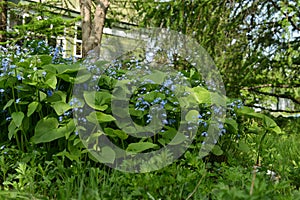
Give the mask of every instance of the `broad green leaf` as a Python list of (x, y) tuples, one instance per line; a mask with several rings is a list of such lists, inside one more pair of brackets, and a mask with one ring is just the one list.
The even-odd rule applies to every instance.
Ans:
[(206, 103), (208, 104), (211, 103), (211, 93), (209, 91), (202, 87), (194, 87), (196, 88), (192, 88), (192, 91), (195, 98), (199, 104)]
[(57, 73), (56, 68), (54, 66), (56, 65), (52, 64), (47, 64), (49, 65), (45, 65), (42, 67), (45, 71), (55, 74)]
[(45, 84), (49, 86), (50, 88), (55, 89), (56, 89), (57, 81), (56, 75), (51, 73), (49, 73), (48, 75), (47, 73), (45, 80)]
[(238, 131), (238, 124), (234, 119), (230, 118), (226, 118), (225, 120), (225, 124), (227, 124), (227, 125), (233, 132), (235, 135)]
[(56, 76), (62, 79), (67, 82), (74, 83), (75, 81), (73, 80), (75, 80), (71, 75), (67, 74), (60, 74)]
[(101, 148), (100, 152), (96, 152), (92, 150), (90, 152), (94, 158), (98, 161), (102, 163), (114, 163), (116, 156), (116, 154), (111, 147), (106, 146), (102, 148)]
[(93, 92), (88, 91), (90, 92), (84, 92), (84, 98), (87, 104), (92, 108), (96, 110), (103, 111), (107, 109), (108, 107), (107, 103), (111, 102), (110, 101), (111, 96), (110, 93), (106, 92), (99, 92), (91, 91)]
[(186, 114), (185, 119), (188, 123), (189, 122), (197, 123), (198, 121), (199, 112), (196, 110), (191, 110)]
[(47, 97), (47, 102), (53, 103), (54, 102), (66, 102), (67, 95), (63, 92), (61, 91), (54, 91), (52, 95), (52, 96)]
[(117, 129), (117, 130), (110, 128), (105, 128), (104, 131), (107, 135), (114, 137), (116, 137), (116, 136), (123, 140), (127, 139), (128, 137), (128, 136), (124, 131), (120, 130)]
[(31, 102), (28, 106), (27, 118), (28, 117), (29, 117), (35, 112), (39, 105), (39, 102)]
[(98, 124), (98, 122), (96, 112), (92, 112), (87, 116), (86, 117), (87, 121), (92, 122), (90, 123)]
[(40, 101), (43, 101), (47, 96), (47, 94), (43, 93), (45, 92), (39, 91), (40, 99)]
[(33, 137), (31, 138), (32, 142), (36, 143), (36, 144), (45, 142), (49, 142), (64, 136), (64, 134), (59, 134), (58, 129), (59, 124), (57, 119), (55, 118), (46, 118), (48, 117), (44, 118), (39, 121), (38, 122), (35, 128), (35, 132)]
[(111, 115), (100, 112), (92, 112), (85, 118), (90, 122), (95, 123), (95, 124), (99, 122), (101, 123), (102, 122), (109, 122), (117, 120)]
[(170, 141), (174, 138), (178, 131), (174, 128), (170, 128), (164, 132), (160, 132), (160, 133), (163, 137), (164, 138), (168, 140), (169, 141)]
[(148, 142), (141, 142), (137, 143), (133, 143), (129, 144), (126, 150), (127, 151), (129, 151), (137, 153), (142, 152), (146, 150), (158, 147), (158, 146), (159, 145)]
[(186, 137), (185, 135), (181, 133), (177, 133), (170, 143), (168, 144), (172, 145), (176, 145), (180, 144), (188, 139)]
[(19, 130), (15, 124), (14, 121), (11, 121), (8, 127), (8, 131), (9, 131), (8, 135), (8, 139), (11, 140), (11, 139), (17, 132)]
[(258, 118), (263, 119), (264, 116), (266, 116), (260, 113), (257, 113), (252, 109), (246, 106), (243, 106), (241, 110), (240, 108), (237, 112), (237, 113), (248, 116), (253, 117), (254, 117)]
[(216, 105), (221, 106), (223, 105), (224, 107), (226, 104), (226, 98), (222, 96), (215, 92), (213, 92), (210, 94), (211, 102), (211, 103)]
[(39, 55), (37, 56), (40, 62), (40, 64), (39, 62), (40, 66), (46, 65), (51, 63), (52, 61), (52, 56), (46, 55)]
[(71, 109), (71, 106), (69, 104), (62, 102), (56, 102), (52, 104), (52, 106), (57, 114), (57, 115), (61, 115), (63, 114), (70, 109)]
[(15, 112), (11, 114), (12, 118), (12, 119), (17, 127), (20, 127), (24, 118), (24, 113), (22, 112)]
[(66, 137), (68, 137), (75, 129), (75, 125), (74, 120), (70, 120), (68, 123), (63, 125), (59, 127), (59, 124), (57, 118), (53, 118), (49, 117), (51, 118), (44, 118), (39, 121), (36, 126), (34, 135), (31, 139), (31, 141), (35, 143), (35, 144), (49, 142), (65, 136)]
[(221, 149), (219, 145), (215, 145), (212, 150), (212, 153), (217, 156), (219, 156), (223, 154), (223, 150)]
[(96, 113), (97, 117), (97, 120), (100, 122), (109, 122), (117, 120), (111, 115), (100, 112), (98, 112)]
[(263, 123), (266, 127), (271, 128), (275, 128), (277, 125), (275, 121), (270, 118), (266, 116), (264, 116), (263, 121)]
[(78, 64), (67, 65), (65, 64), (51, 64), (53, 65), (48, 65), (44, 67), (51, 68), (57, 69), (56, 70), (58, 74), (63, 74), (76, 72), (81, 69), (80, 65)]
[(124, 140), (128, 138), (128, 136), (124, 131), (120, 130), (114, 130), (114, 134), (118, 136), (120, 139)]
[(12, 100), (9, 100), (3, 108), (3, 110), (4, 110), (9, 107), (14, 103), (14, 99), (10, 99)]
[(74, 80), (75, 83), (78, 84), (83, 83), (87, 81), (91, 78), (91, 73), (87, 71), (83, 71), (86, 73), (80, 73), (79, 76), (78, 74)]
[(274, 120), (267, 116), (263, 114), (254, 112), (254, 110), (249, 108), (245, 106), (239, 111), (237, 112), (240, 114), (245, 115), (250, 117), (254, 117), (262, 120), (263, 122), (264, 128), (265, 128), (270, 131), (274, 131), (273, 132), (278, 134), (282, 133), (280, 128), (276, 123)]

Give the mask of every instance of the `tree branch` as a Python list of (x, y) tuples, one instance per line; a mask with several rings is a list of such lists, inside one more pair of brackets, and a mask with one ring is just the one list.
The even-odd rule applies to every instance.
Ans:
[(297, 99), (289, 95), (283, 94), (276, 94), (267, 92), (263, 92), (255, 89), (249, 89), (249, 91), (252, 91), (256, 93), (265, 95), (270, 96), (281, 98), (284, 98), (292, 100), (294, 103), (299, 104), (300, 104), (300, 100)]
[[(297, 26), (293, 21), (291, 17), (287, 17), (288, 21), (290, 22), (293, 27), (294, 28), (299, 31), (300, 31), (300, 27)], [(273, 1), (271, 1), (272, 5), (279, 11), (284, 15), (287, 16), (288, 14), (283, 12), (279, 6)]]
[(286, 110), (278, 109), (274, 110), (276, 109), (267, 108), (262, 106), (253, 105), (249, 104), (245, 104), (245, 106), (251, 107), (253, 108), (257, 108), (268, 111), (273, 112), (279, 112), (294, 113), (300, 113), (300, 110), (296, 111), (298, 110), (294, 111)]
[(300, 87), (300, 84), (290, 85), (285, 84), (283, 85), (266, 84), (265, 84), (261, 84), (263, 85), (259, 85), (247, 87), (243, 87), (242, 89), (247, 90), (253, 90), (259, 88), (265, 88), (269, 87), (276, 88), (291, 88)]

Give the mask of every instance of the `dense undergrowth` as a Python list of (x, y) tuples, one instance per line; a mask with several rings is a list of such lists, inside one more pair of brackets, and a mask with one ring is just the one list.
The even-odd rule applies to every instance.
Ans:
[[(149, 138), (133, 138), (118, 126), (126, 127), (127, 120), (122, 118), (123, 114), (119, 109), (120, 115), (112, 115), (111, 99), (119, 97), (114, 93), (117, 82), (128, 80), (127, 73), (132, 68), (142, 69), (142, 60), (118, 60), (105, 67), (105, 62), (99, 62), (92, 65), (80, 61), (76, 62), (72, 59), (62, 59), (59, 49), (49, 47), (42, 41), (33, 41), (11, 49), (1, 47), (0, 106), (1, 111), (0, 122), (0, 165), (1, 199), (300, 199), (299, 185), (300, 149), (300, 142), (297, 136), (297, 129), (291, 129), (286, 126), (279, 127), (272, 117), (267, 114), (257, 113), (246, 107), (237, 99), (229, 99), (209, 89), (192, 67), (182, 66), (175, 76), (166, 77), (155, 71), (155, 80), (159, 79), (161, 84), (153, 84), (153, 76), (145, 70), (143, 72), (147, 78), (141, 81), (141, 87), (134, 88), (129, 104), (129, 114), (137, 125), (144, 126), (151, 124), (155, 117), (151, 113), (151, 106), (166, 111), (159, 113), (165, 117), (160, 125), (163, 127), (157, 135)], [(96, 161), (100, 159), (105, 163), (114, 163), (119, 157), (110, 149), (109, 157), (97, 157), (90, 152), (97, 151), (94, 144), (104, 135), (110, 138), (113, 143), (121, 148), (134, 153), (146, 152), (164, 147), (166, 144), (177, 145), (185, 142), (186, 135), (192, 133), (195, 137), (188, 149), (173, 163), (161, 169), (159, 168), (168, 161), (157, 157), (150, 161), (140, 160), (137, 164), (140, 171), (149, 173), (127, 173), (118, 171)], [(209, 126), (214, 126), (219, 138), (213, 142), (214, 146), (211, 152), (203, 158), (199, 153), (207, 138)], [(98, 74), (95, 92), (87, 91), (80, 96), (74, 95), (74, 83), (81, 84), (92, 80), (95, 70)], [(88, 138), (80, 138), (82, 129), (78, 128), (78, 121), (96, 126), (100, 124), (103, 129), (101, 133), (93, 131)], [(206, 95), (212, 95), (225, 100), (226, 118), (223, 123), (217, 119), (212, 119), (212, 113), (222, 112), (217, 107), (223, 107), (222, 103), (212, 102)], [(181, 124), (185, 125), (187, 131), (174, 142), (172, 139)], [(181, 89), (176, 83), (177, 78), (187, 80), (188, 84)], [(180, 93), (181, 99), (172, 94), (178, 91), (171, 86), (177, 86), (179, 92), (188, 91), (187, 95)], [(182, 103), (191, 107), (182, 118)], [(74, 118), (74, 112), (83, 113), (84, 118)], [(297, 119), (292, 119), (286, 124), (297, 124)], [(94, 110), (90, 113), (84, 113), (87, 107)], [(159, 169), (154, 172), (150, 166)], [(172, 157), (172, 154), (167, 154), (167, 159)], [(116, 121), (124, 123), (117, 126)], [(177, 65), (186, 65), (183, 61)]]

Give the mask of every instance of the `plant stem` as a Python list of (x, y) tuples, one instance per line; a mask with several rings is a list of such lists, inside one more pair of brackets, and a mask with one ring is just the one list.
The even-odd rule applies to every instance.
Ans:
[(187, 200), (191, 198), (192, 196), (197, 190), (205, 176), (206, 176), (206, 172), (205, 171), (201, 178), (198, 182), (195, 188), (194, 189), (189, 195), (186, 199)]

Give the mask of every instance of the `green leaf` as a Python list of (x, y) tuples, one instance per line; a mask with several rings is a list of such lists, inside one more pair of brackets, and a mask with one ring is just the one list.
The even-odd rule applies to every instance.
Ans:
[(128, 137), (128, 136), (124, 131), (120, 130), (116, 129), (118, 130), (115, 130), (111, 128), (105, 128), (104, 131), (107, 135), (114, 137), (116, 136), (123, 140), (127, 139)]
[(44, 65), (50, 64), (52, 61), (52, 56), (46, 55), (40, 55), (36, 56), (38, 57), (41, 63), (40, 64), (41, 66)]
[(110, 102), (111, 94), (107, 92), (97, 92), (93, 91), (91, 92), (84, 92), (84, 98), (87, 104), (92, 108), (96, 110), (103, 111), (107, 109), (108, 107), (109, 106), (105, 104)]
[(148, 142), (141, 142), (137, 143), (133, 143), (129, 144), (126, 150), (129, 151), (137, 153), (150, 149), (158, 147), (158, 146), (159, 145)]
[(59, 74), (63, 74), (76, 72), (81, 69), (79, 64), (65, 65), (67, 64), (51, 64), (43, 67), (45, 68), (56, 69), (57, 73)]
[(97, 118), (98, 121), (101, 122), (109, 122), (117, 120), (111, 115), (100, 112), (96, 112)]
[(39, 91), (40, 99), (40, 101), (43, 101), (47, 96), (48, 95), (43, 92)]
[(199, 104), (207, 103), (207, 104), (211, 103), (211, 95), (209, 91), (202, 87), (194, 87), (196, 88), (192, 88), (192, 91), (195, 98)]
[(128, 138), (128, 136), (124, 131), (120, 130), (114, 130), (114, 134), (118, 136), (120, 139), (124, 140)]
[(223, 150), (221, 149), (219, 145), (215, 145), (212, 150), (212, 153), (217, 156), (219, 156), (223, 154)]
[(24, 113), (22, 112), (15, 112), (10, 116), (12, 116), (12, 120), (13, 120), (16, 126), (16, 127), (20, 127), (24, 118)]
[(28, 106), (27, 118), (28, 117), (30, 117), (36, 110), (38, 108), (39, 102), (31, 102)]
[(52, 104), (52, 106), (57, 114), (57, 115), (61, 115), (63, 114), (70, 109), (71, 109), (71, 106), (69, 104), (62, 102), (56, 102)]
[(111, 115), (100, 112), (92, 112), (85, 118), (90, 122), (95, 123), (95, 124), (99, 122), (101, 123), (102, 122), (109, 122), (117, 120)]
[(228, 126), (230, 130), (232, 130), (233, 133), (236, 134), (238, 133), (238, 124), (234, 119), (230, 118), (226, 118), (225, 120), (225, 124), (227, 124), (227, 126)]
[(33, 137), (31, 138), (32, 142), (36, 143), (36, 144), (45, 142), (49, 142), (64, 136), (64, 134), (59, 134), (58, 129), (59, 124), (57, 119), (55, 118), (46, 118), (48, 117), (41, 119), (37, 124), (35, 128), (35, 132)]
[(87, 71), (84, 71), (84, 73), (80, 73), (80, 74), (79, 76), (78, 74), (74, 80), (75, 83), (78, 84), (83, 83), (87, 81), (91, 78), (91, 73)]
[(10, 141), (13, 136), (14, 135), (15, 135), (18, 130), (19, 130), (15, 124), (14, 121), (11, 121), (8, 127), (8, 132), (9, 130), (8, 136), (8, 138)]
[(78, 162), (79, 160), (79, 155), (70, 154), (70, 153), (66, 151), (66, 148), (65, 150), (56, 154), (56, 156), (66, 157), (72, 161), (74, 161), (74, 160)]
[(245, 152), (246, 153), (250, 151), (250, 149), (248, 145), (249, 144), (244, 143), (246, 142), (240, 141), (239, 140), (238, 146), (239, 150)]
[(56, 89), (57, 81), (56, 75), (51, 73), (49, 73), (48, 75), (47, 73), (45, 80), (45, 84), (49, 86), (50, 88), (55, 89)]
[(65, 136), (66, 137), (68, 137), (75, 129), (75, 125), (74, 120), (70, 120), (68, 123), (63, 125), (59, 127), (59, 124), (57, 119), (52, 117), (48, 118), (47, 117), (42, 119), (36, 124), (35, 131), (33, 138), (32, 136), (31, 141), (35, 143), (35, 144), (49, 142)]
[(102, 148), (100, 152), (96, 152), (92, 150), (90, 152), (92, 155), (96, 160), (101, 162), (102, 163), (114, 163), (116, 156), (116, 154), (111, 147), (106, 146)]
[(53, 92), (52, 96), (47, 97), (47, 102), (53, 103), (54, 102), (61, 102), (59, 101), (64, 102), (66, 102), (67, 95), (63, 92), (61, 91), (57, 91)]
[(267, 116), (263, 114), (254, 112), (254, 110), (245, 106), (237, 113), (247, 116), (252, 117), (254, 117), (260, 119), (263, 121), (264, 128), (268, 130), (278, 134), (282, 133), (281, 129), (280, 128), (274, 120)]
[(185, 135), (181, 133), (177, 133), (174, 138), (173, 138), (169, 144), (172, 145), (176, 145), (180, 144), (188, 139), (186, 137)]
[(198, 121), (199, 112), (196, 110), (191, 110), (186, 114), (185, 119), (188, 123), (189, 122), (197, 123)]
[(10, 99), (12, 100), (9, 100), (3, 108), (3, 110), (4, 110), (9, 107), (14, 103), (14, 99)]
[(223, 105), (224, 107), (226, 104), (226, 98), (222, 96), (215, 92), (213, 92), (209, 95), (212, 97), (210, 97), (211, 99), (211, 103), (216, 105), (221, 106)]

